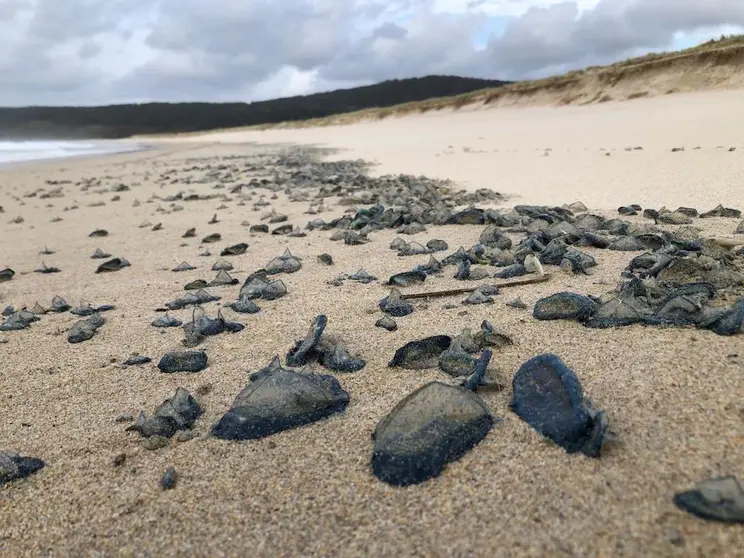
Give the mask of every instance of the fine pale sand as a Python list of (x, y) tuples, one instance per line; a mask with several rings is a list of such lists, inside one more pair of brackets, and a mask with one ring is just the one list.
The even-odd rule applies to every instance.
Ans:
[[(744, 117), (744, 102), (740, 90), (680, 94), (585, 106), (487, 109), (467, 107), (456, 112), (450, 110), (361, 122), (352, 126), (254, 131), (227, 131), (180, 139), (176, 141), (202, 141), (206, 138), (222, 142), (286, 142), (321, 145), (342, 149), (337, 158), (361, 158), (380, 162), (376, 173), (403, 173), (453, 179), (468, 188), (487, 188), (519, 196), (516, 203), (561, 204), (579, 199), (592, 208), (613, 208), (628, 204), (680, 206), (684, 204), (704, 207), (719, 200), (744, 208), (744, 190), (740, 186), (744, 169), (744, 136), (740, 127)], [(670, 151), (677, 147), (685, 147), (685, 153)], [(643, 151), (625, 149), (642, 146)]]
[[(597, 295), (612, 289), (632, 254), (586, 249), (600, 264), (592, 276), (566, 275), (558, 269), (547, 283), (503, 290), (493, 305), (443, 309), (465, 297), (421, 301), (393, 334), (375, 327), (377, 302), (387, 293), (380, 281), (429, 259), (425, 257), (397, 258), (388, 246), (396, 231), (373, 232), (369, 245), (349, 246), (329, 241), (330, 232), (310, 232), (306, 238), (250, 235), (240, 222), (259, 223), (262, 211), (218, 200), (181, 203), (183, 211), (159, 213), (171, 205), (149, 197), (185, 193), (213, 194), (216, 181), (189, 184), (190, 167), (246, 164), (241, 158), (270, 148), (244, 142), (321, 143), (346, 149), (333, 157), (379, 160), (375, 173), (402, 172), (454, 179), (469, 188), (489, 187), (515, 196), (502, 207), (523, 203), (563, 204), (578, 200), (609, 217), (620, 204), (744, 208), (742, 123), (744, 96), (740, 92), (681, 95), (580, 108), (477, 111), (432, 114), (338, 128), (214, 134), (167, 143), (158, 151), (18, 166), (0, 171), (2, 266), (16, 269), (16, 278), (0, 286), (0, 305), (49, 305), (51, 297), (117, 305), (92, 341), (71, 346), (65, 336), (76, 316), (48, 314), (25, 331), (0, 333), (0, 397), (3, 401), (2, 448), (45, 459), (48, 467), (31, 477), (0, 488), (0, 550), (7, 556), (700, 556), (742, 556), (744, 529), (697, 520), (673, 507), (672, 494), (710, 476), (744, 473), (744, 359), (741, 336), (721, 337), (707, 331), (632, 327), (610, 330), (587, 329), (573, 322), (540, 322), (505, 303), (519, 296), (530, 308), (539, 298), (565, 289)], [(420, 337), (477, 328), (484, 318), (514, 337), (515, 344), (494, 354), (492, 370), (505, 384), (504, 390), (481, 395), (502, 420), (478, 446), (427, 483), (400, 490), (377, 481), (369, 470), (373, 427), (401, 398), (427, 381), (447, 378), (441, 371), (392, 370), (385, 366), (400, 345)], [(302, 338), (317, 313), (328, 315), (330, 332), (340, 333), (368, 362), (362, 372), (336, 375), (352, 399), (347, 411), (332, 418), (256, 441), (230, 443), (205, 436), (255, 370)], [(283, 277), (290, 293), (254, 315), (224, 314), (246, 325), (244, 332), (213, 337), (205, 343), (211, 365), (200, 374), (160, 374), (154, 365), (163, 353), (180, 348), (181, 331), (153, 329), (154, 309), (180, 295), (187, 280), (212, 278), (211, 266), (224, 246), (244, 241), (251, 245), (245, 255), (231, 258), (240, 281), (287, 248), (304, 260), (300, 272)], [(545, 351), (558, 353), (576, 372), (594, 403), (606, 410), (620, 441), (605, 447), (600, 460), (569, 454), (544, 440), (508, 410), (512, 376), (523, 361)], [(180, 385), (193, 392), (208, 383), (213, 390), (199, 399), (206, 412), (196, 425), (200, 437), (155, 451), (144, 450), (138, 436), (114, 420), (122, 413), (150, 412)], [(477, 242), (482, 226), (445, 226), (416, 235), (415, 240), (445, 239), (452, 249)], [(63, 185), (65, 198), (23, 197), (53, 181), (95, 177), (102, 181), (85, 192), (73, 184)], [(133, 266), (112, 274), (93, 274), (99, 262), (89, 257), (97, 247), (130, 260)], [(380, 283), (331, 287), (325, 281), (364, 266)], [(304, 227), (308, 203), (289, 203), (283, 193), (273, 206)], [(700, 220), (706, 234), (734, 238), (735, 219)], [(181, 474), (176, 489), (162, 492), (157, 481), (170, 464)], [(199, 257), (199, 239), (215, 231), (223, 236), (208, 258)], [(152, 366), (124, 368), (118, 364), (134, 351), (153, 357)], [(462, 286), (447, 272), (426, 289)], [(51, 276), (31, 273), (43, 261), (63, 270)], [(225, 302), (235, 299), (239, 286), (214, 289)], [(199, 269), (181, 274), (168, 271), (184, 259)], [(336, 266), (321, 267), (315, 256), (331, 252)], [(114, 202), (111, 187), (120, 182), (131, 186)], [(143, 220), (164, 225), (160, 232), (138, 227)], [(95, 227), (109, 230), (108, 238), (88, 238)], [(345, 208), (335, 205), (322, 218), (338, 217)], [(198, 230), (196, 239), (180, 238), (190, 226)], [(114, 467), (113, 457), (126, 453), (125, 465)], [(188, 322), (189, 310), (171, 313)], [(57, 253), (39, 256), (45, 245)], [(166, 171), (173, 180), (155, 182)], [(215, 212), (221, 222), (206, 224)], [(19, 214), (25, 223), (8, 224)]]

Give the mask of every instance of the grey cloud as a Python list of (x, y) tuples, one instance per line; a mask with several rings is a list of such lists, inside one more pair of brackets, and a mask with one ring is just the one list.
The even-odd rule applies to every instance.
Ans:
[(102, 52), (102, 47), (100, 43), (93, 41), (89, 40), (80, 44), (78, 51), (78, 56), (83, 60), (87, 60), (95, 57)]
[[(744, 0), (601, 0), (593, 9), (581, 12), (573, 1), (532, 9), (509, 21), (504, 34), (491, 37), (484, 51), (473, 47), (474, 37), (489, 19), (483, 11), (494, 2), (483, 0), (462, 1), (469, 11), (461, 14), (435, 13), (432, 0), (139, 0), (0, 0), (0, 104), (83, 104), (154, 100), (249, 100), (257, 96), (283, 96), (288, 87), (302, 87), (306, 81), (318, 90), (428, 74), (452, 74), (508, 79), (536, 77), (555, 71), (610, 61), (641, 50), (668, 47), (676, 32), (726, 25), (744, 25)], [(499, 0), (503, 5), (516, 6), (525, 0)], [(291, 81), (299, 72), (308, 79)]]
[(109, 39), (116, 34), (121, 22), (147, 5), (146, 0), (68, 0), (61, 2), (54, 0), (35, 0), (31, 1), (3, 0), (0, 4), (5, 9), (15, 1), (14, 10), (2, 13), (11, 16), (6, 19), (0, 18), (0, 105), (51, 104), (84, 104), (92, 101), (105, 102), (107, 68), (98, 67), (91, 62)]
[(23, 11), (31, 9), (33, 7), (29, 0), (4, 0), (0, 5), (0, 22), (12, 22)]
[(33, 18), (27, 31), (29, 38), (47, 45), (56, 46), (69, 40), (92, 37), (100, 33), (116, 30), (121, 20), (134, 11), (142, 9), (146, 4), (141, 0), (37, 0)]
[(379, 28), (335, 56), (320, 68), (319, 76), (327, 80), (368, 80), (377, 81), (385, 79), (410, 77), (426, 74), (457, 74), (470, 67), (477, 54), (473, 45), (473, 33), (486, 19), (485, 15), (470, 14), (454, 18), (446, 15), (429, 13), (417, 16), (414, 26), (405, 33), (391, 33), (390, 27)]
[(393, 23), (386, 23), (376, 28), (372, 33), (373, 37), (377, 37), (386, 39), (390, 39), (398, 41), (404, 40), (408, 32), (405, 28)]
[(305, 71), (320, 67), (346, 46), (354, 14), (351, 3), (333, 3), (308, 0), (265, 0), (246, 2), (236, 0), (223, 2), (222, 9), (217, 9), (202, 0), (163, 0), (160, 5), (161, 15), (145, 41), (156, 53), (153, 59), (134, 71), (119, 84), (120, 89), (158, 99), (191, 100), (217, 97), (224, 98), (269, 78), (285, 65)]
[(233, 55), (248, 53), (255, 55), (256, 68), (276, 69), (282, 62), (304, 69), (316, 66), (329, 58), (344, 44), (353, 13), (347, 4), (336, 3), (335, 9), (324, 7), (323, 3), (310, 0), (253, 0), (249, 2), (234, 0), (224, 2), (221, 10), (201, 0), (164, 0), (160, 6), (161, 17), (148, 38), (148, 45), (156, 49), (173, 50), (198, 50), (210, 56)]
[(609, 61), (640, 50), (662, 48), (670, 45), (676, 32), (726, 25), (744, 25), (744, 3), (739, 0), (643, 0), (639, 1), (621, 0), (601, 0), (594, 9), (580, 13), (574, 2), (567, 2), (543, 8), (532, 8), (511, 23), (504, 34), (489, 41), (487, 59), (502, 72), (505, 78), (520, 79), (544, 74), (557, 67), (568, 68)]
[(72, 103), (95, 90), (98, 74), (88, 69), (82, 64), (71, 64), (61, 65), (47, 52), (27, 52), (21, 57), (0, 65), (0, 104), (11, 104)]

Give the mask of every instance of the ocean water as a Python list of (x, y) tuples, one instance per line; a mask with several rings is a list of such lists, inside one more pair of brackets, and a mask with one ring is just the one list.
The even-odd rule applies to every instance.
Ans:
[(107, 154), (136, 151), (146, 149), (146, 146), (140, 144), (99, 140), (0, 140), (0, 164), (36, 160), (64, 158), (100, 154)]

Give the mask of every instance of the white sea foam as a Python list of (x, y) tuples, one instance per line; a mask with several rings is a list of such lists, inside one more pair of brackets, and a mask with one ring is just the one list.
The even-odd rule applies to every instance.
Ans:
[(34, 160), (64, 158), (85, 155), (89, 155), (136, 151), (146, 147), (133, 143), (126, 143), (89, 140), (0, 140), (0, 163), (5, 163)]

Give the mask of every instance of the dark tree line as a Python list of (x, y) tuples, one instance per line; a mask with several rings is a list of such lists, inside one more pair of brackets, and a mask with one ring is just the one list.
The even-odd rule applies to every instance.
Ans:
[(185, 132), (303, 120), (345, 113), (373, 107), (387, 107), (403, 103), (456, 95), (480, 89), (504, 85), (509, 82), (450, 76), (426, 76), (426, 77), (384, 81), (374, 85), (251, 103), (154, 103), (83, 107), (40, 107), (0, 108), (0, 137), (51, 138), (83, 137), (88, 138), (122, 138), (134, 135)]

